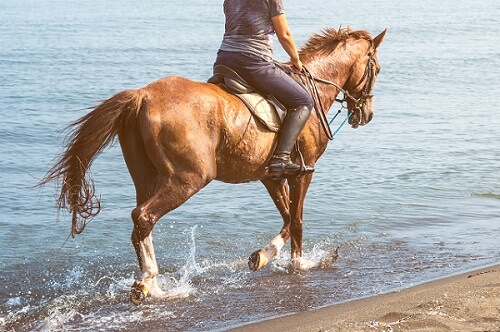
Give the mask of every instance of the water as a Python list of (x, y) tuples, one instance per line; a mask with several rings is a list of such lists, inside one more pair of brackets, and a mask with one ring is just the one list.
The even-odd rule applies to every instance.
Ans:
[[(222, 330), (235, 325), (407, 287), (425, 281), (500, 262), (498, 239), (500, 232), (500, 53), (497, 39), (500, 32), (500, 4), (494, 0), (476, 2), (460, 0), (420, 1), (285, 1), (289, 21), (299, 45), (326, 26), (364, 28), (375, 34), (389, 28), (378, 55), (383, 68), (375, 88), (375, 118), (368, 126), (354, 130), (344, 127), (318, 164), (306, 202), (304, 243), (306, 257), (317, 261), (340, 246), (340, 257), (334, 266), (298, 273), (287, 273), (288, 247), (272, 266), (255, 274), (245, 268), (248, 255), (269, 241), (282, 227), (279, 216), (261, 183), (231, 185), (214, 182), (180, 208), (161, 219), (154, 232), (162, 288), (177, 298), (152, 300), (137, 308), (128, 302), (128, 289), (139, 273), (130, 239), (130, 212), (134, 205), (134, 189), (117, 145), (109, 149), (94, 163), (93, 174), (105, 209), (80, 237), (64, 242), (70, 230), (69, 217), (54, 208), (55, 187), (34, 188), (62, 147), (64, 125), (88, 112), (82, 109), (125, 89), (139, 87), (166, 75), (181, 75), (201, 82), (208, 78), (223, 29), (222, 1), (113, 1), (3, 0), (0, 4), (0, 146), (2, 157), (0, 161), (0, 330), (35, 331), (79, 330), (86, 331), (161, 329), (167, 331), (195, 331)], [(277, 59), (285, 60), (284, 52), (276, 52)]]

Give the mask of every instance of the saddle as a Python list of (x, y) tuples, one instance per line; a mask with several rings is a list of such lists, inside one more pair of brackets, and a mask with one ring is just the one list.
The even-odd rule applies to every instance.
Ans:
[(213, 71), (213, 75), (207, 82), (220, 86), (230, 93), (239, 98), (247, 107), (252, 114), (265, 126), (270, 130), (274, 132), (278, 132), (285, 117), (286, 113), (286, 109), (274, 96), (270, 95), (264, 96), (260, 94), (253, 88), (240, 76), (233, 70), (223, 65), (216, 65)]

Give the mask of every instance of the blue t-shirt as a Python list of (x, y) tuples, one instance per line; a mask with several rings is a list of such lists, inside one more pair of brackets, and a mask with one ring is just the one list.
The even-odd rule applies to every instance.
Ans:
[(274, 31), (271, 18), (284, 13), (282, 0), (224, 0), (225, 26), (225, 34), (219, 50), (256, 54), (266, 60), (271, 61), (273, 54), (272, 35)]

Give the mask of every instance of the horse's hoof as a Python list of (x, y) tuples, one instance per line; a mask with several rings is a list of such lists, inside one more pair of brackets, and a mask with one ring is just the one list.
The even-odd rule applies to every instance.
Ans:
[(250, 255), (248, 262), (249, 269), (253, 271), (257, 271), (261, 269), (263, 267), (267, 265), (268, 261), (267, 257), (265, 256), (263, 251), (262, 250), (258, 250)]
[(148, 290), (146, 286), (141, 284), (139, 281), (135, 281), (133, 285), (132, 286), (130, 296), (130, 301), (136, 305), (139, 305), (143, 303), (148, 296), (149, 294)]
[(301, 258), (303, 257), (299, 257), (297, 258), (293, 258), (290, 262), (288, 268), (289, 271), (292, 272), (297, 272), (307, 269), (305, 268), (306, 266), (305, 261)]

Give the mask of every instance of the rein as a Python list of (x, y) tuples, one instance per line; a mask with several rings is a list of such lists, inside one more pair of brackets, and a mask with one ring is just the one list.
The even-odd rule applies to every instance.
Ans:
[[(357, 98), (353, 97), (348, 90), (345, 89), (335, 82), (319, 78), (314, 77), (304, 65), (302, 72), (294, 71), (284, 67), (279, 63), (275, 61), (277, 65), (290, 74), (292, 73), (298, 75), (302, 83), (309, 91), (314, 101), (315, 107), (314, 107), (324, 131), (329, 140), (333, 140), (338, 132), (342, 127), (352, 116), (354, 112), (348, 112), (346, 117), (336, 130), (332, 133), (330, 126), (337, 116), (341, 113), (342, 109), (346, 108), (345, 103), (349, 101), (353, 101), (355, 110), (361, 111), (367, 100), (373, 97), (372, 91), (373, 83), (373, 79), (375, 75), (375, 62), (373, 59), (373, 50), (369, 54), (369, 59), (364, 73), (358, 84), (355, 85), (353, 89), (358, 88), (366, 79), (366, 82), (362, 90), (361, 97)], [(316, 83), (315, 82), (333, 86), (343, 94), (343, 99), (334, 99), (341, 104), (341, 107), (332, 119), (328, 122), (319, 93)]]

